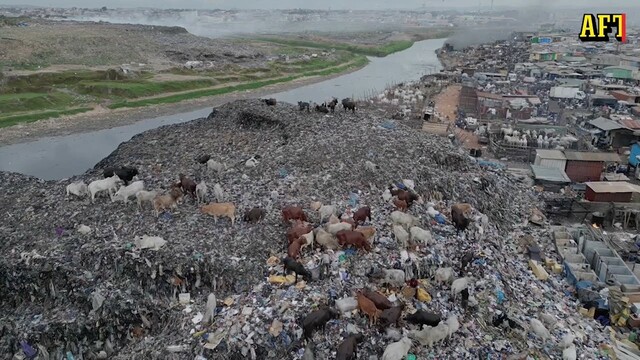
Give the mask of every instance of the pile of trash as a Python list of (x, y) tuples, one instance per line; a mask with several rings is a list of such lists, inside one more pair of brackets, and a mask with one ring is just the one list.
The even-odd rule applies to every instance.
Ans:
[[(578, 354), (597, 354), (606, 337), (595, 322), (580, 317), (574, 307), (577, 301), (558, 274), (542, 279), (533, 272), (518, 242), (524, 233), (536, 239), (542, 253), (553, 258), (554, 250), (544, 227), (527, 222), (533, 210), (541, 207), (534, 192), (502, 169), (479, 166), (446, 139), (421, 133), (368, 111), (323, 114), (302, 112), (288, 103), (270, 107), (257, 100), (231, 102), (218, 109), (214, 116), (182, 124), (164, 126), (135, 136), (85, 174), (62, 181), (43, 181), (14, 173), (1, 173), (0, 234), (3, 257), (0, 261), (0, 354), (14, 354), (14, 359), (288, 359), (333, 358), (340, 343), (351, 332), (365, 335), (358, 345), (359, 358), (378, 359), (388, 345), (406, 335), (414, 338), (408, 358), (524, 358), (529, 354), (560, 357), (564, 348), (557, 345), (569, 330), (574, 336)], [(246, 210), (256, 206), (266, 210), (266, 219), (254, 224), (213, 218), (201, 213), (195, 201), (188, 197), (174, 210), (156, 216), (147, 203), (141, 210), (133, 203), (112, 202), (105, 196), (92, 200), (65, 195), (65, 186), (74, 181), (100, 179), (106, 166), (136, 166), (147, 190), (168, 191), (180, 174), (223, 187), (225, 201), (234, 202), (239, 220)], [(335, 205), (344, 214), (366, 205), (373, 210), (368, 224), (376, 228), (372, 251), (304, 249), (300, 261), (314, 276), (314, 280), (294, 283), (293, 275), (285, 276), (280, 260), (286, 255), (286, 230), (280, 211), (286, 205), (300, 205), (317, 227), (321, 221), (310, 205), (314, 201)], [(364, 287), (376, 289), (393, 301), (405, 303), (403, 317), (419, 308), (442, 314), (443, 320), (456, 313), (461, 327), (445, 343), (427, 347), (415, 340), (415, 327), (401, 320), (400, 327), (381, 330), (354, 309), (354, 292)], [(418, 218), (419, 226), (431, 232), (433, 241), (402, 250), (393, 232), (389, 214), (396, 209), (383, 195), (390, 185), (413, 189), (422, 197), (407, 212)], [(301, 319), (319, 307), (340, 305), (341, 314), (315, 333), (307, 346), (302, 340)], [(474, 222), (467, 231), (457, 234), (448, 217), (452, 203), (469, 203), (485, 220)], [(451, 266), (457, 278), (468, 276), (468, 298), (465, 305), (451, 294), (450, 284), (433, 281), (435, 270)], [(410, 284), (389, 289), (370, 279), (372, 269), (404, 269)], [(550, 335), (539, 340), (530, 329), (530, 320), (544, 312)], [(321, 257), (330, 258), (329, 275), (321, 280), (317, 275)], [(221, 165), (213, 169), (194, 160), (206, 154)], [(462, 260), (469, 264), (461, 270)]]

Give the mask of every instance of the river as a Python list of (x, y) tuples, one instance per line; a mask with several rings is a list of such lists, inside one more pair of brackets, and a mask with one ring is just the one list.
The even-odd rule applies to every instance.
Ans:
[[(129, 125), (91, 132), (55, 137), (48, 137), (29, 142), (0, 147), (0, 170), (21, 173), (38, 177), (47, 180), (56, 180), (82, 174), (116, 149), (119, 144), (142, 132), (165, 125), (184, 122), (207, 116), (210, 111), (210, 107), (194, 111), (148, 119)], [(369, 64), (360, 70), (335, 78), (283, 92), (270, 95), (280, 101), (295, 103), (301, 100), (321, 102), (334, 96), (340, 99), (347, 97), (361, 98), (369, 94), (382, 91), (390, 84), (419, 79), (423, 75), (439, 71), (441, 66), (434, 51), (443, 46), (445, 39), (435, 39), (417, 42), (409, 49), (381, 58), (372, 57)]]

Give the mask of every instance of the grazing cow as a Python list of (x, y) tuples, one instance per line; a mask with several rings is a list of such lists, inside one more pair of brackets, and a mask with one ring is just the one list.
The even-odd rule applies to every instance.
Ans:
[(355, 113), (356, 107), (356, 103), (350, 98), (346, 98), (342, 100), (342, 104), (345, 110), (346, 111), (350, 110)]
[(464, 232), (467, 228), (471, 221), (469, 214), (472, 209), (471, 205), (466, 203), (461, 203), (451, 206), (451, 219), (456, 229), (456, 234), (459, 234), (460, 231)]
[(382, 327), (386, 327), (394, 323), (399, 328), (399, 322), (401, 315), (402, 311), (405, 306), (403, 302), (399, 306), (391, 307), (387, 309), (383, 310), (380, 316), (380, 324)]
[(301, 221), (308, 222), (308, 219), (302, 208), (295, 206), (288, 206), (284, 208), (283, 207), (282, 212), (284, 222), (288, 222), (291, 220), (297, 220)]
[(306, 244), (306, 240), (304, 237), (300, 237), (291, 242), (290, 243), (288, 247), (287, 253), (288, 257), (295, 259), (299, 258), (302, 245)]
[(103, 174), (105, 178), (110, 178), (115, 174), (123, 181), (125, 186), (137, 175), (139, 174), (137, 168), (124, 166), (119, 168), (105, 168)]
[(312, 276), (310, 272), (301, 264), (294, 259), (289, 257), (285, 257), (282, 261), (284, 267), (285, 275), (290, 273), (292, 270), (295, 274), (295, 282), (297, 283), (298, 279), (298, 275), (302, 276), (305, 281), (310, 281)]
[(406, 316), (404, 320), (412, 324), (419, 325), (421, 329), (423, 325), (434, 327), (438, 325), (441, 321), (441, 315), (437, 313), (425, 311), (426, 310), (419, 310), (414, 313)]
[(410, 191), (399, 189), (393, 189), (392, 187), (388, 187), (392, 195), (396, 196), (400, 200), (406, 201), (407, 207), (411, 207), (414, 201), (415, 201), (419, 200), (419, 196), (416, 194)]
[(361, 334), (352, 334), (345, 339), (339, 346), (337, 351), (336, 360), (355, 360), (357, 356), (357, 344), (363, 340), (364, 340), (364, 336)]
[(370, 299), (366, 297), (360, 292), (358, 292), (357, 297), (358, 309), (363, 313), (367, 314), (369, 318), (370, 324), (376, 324), (377, 320), (381, 313), (381, 312)]
[(324, 308), (312, 312), (305, 317), (302, 322), (303, 333), (304, 339), (310, 339), (314, 330), (318, 328), (322, 328), (323, 332), (327, 322), (332, 319), (339, 317), (339, 313), (337, 310), (330, 308)]
[(356, 226), (360, 224), (362, 221), (363, 225), (367, 219), (371, 222), (371, 210), (368, 206), (364, 206), (356, 211), (354, 214), (353, 219), (355, 223)]
[(309, 111), (310, 113), (310, 106), (309, 102), (304, 102), (298, 101), (299, 110), (302, 111), (306, 109), (308, 113)]
[(315, 111), (318, 112), (326, 114), (329, 113), (329, 109), (323, 104), (321, 105), (316, 105), (315, 107)]
[(182, 190), (185, 194), (190, 194), (194, 200), (195, 198), (196, 200), (196, 191), (197, 183), (183, 174), (179, 174), (180, 184), (180, 186)]
[(267, 210), (256, 207), (246, 211), (242, 219), (246, 222), (250, 222), (254, 223), (263, 220), (266, 216), (266, 211)]
[(310, 224), (306, 223), (298, 223), (288, 230), (286, 235), (287, 237), (288, 242), (291, 243), (295, 240), (304, 235), (307, 234), (313, 230), (313, 228)]
[(366, 288), (362, 290), (362, 294), (372, 301), (378, 309), (383, 310), (388, 309), (392, 307), (392, 303), (389, 301), (387, 297), (378, 292)]
[(183, 195), (181, 191), (173, 187), (168, 194), (156, 196), (153, 200), (153, 204), (154, 210), (156, 217), (158, 217), (161, 210), (165, 211), (164, 210), (176, 208), (178, 203), (181, 199)]
[(337, 98), (333, 98), (330, 102), (326, 103), (326, 107), (327, 107), (332, 110), (331, 111), (332, 113), (335, 112), (335, 109), (338, 103), (338, 99)]
[(401, 211), (406, 212), (408, 206), (406, 201), (395, 198), (393, 200), (393, 204)]
[(367, 252), (371, 250), (371, 246), (362, 233), (356, 231), (348, 230), (340, 230), (336, 235), (338, 242), (341, 246), (351, 245), (358, 249), (362, 248), (367, 251)]
[(215, 224), (217, 223), (218, 217), (228, 217), (231, 221), (233, 226), (235, 222), (235, 205), (232, 203), (209, 203), (211, 204), (201, 206), (201, 212), (209, 215), (214, 217)]
[(364, 234), (366, 239), (371, 243), (372, 243), (372, 239), (375, 235), (376, 231), (375, 227), (371, 226), (366, 226), (368, 227), (361, 227), (354, 230)]

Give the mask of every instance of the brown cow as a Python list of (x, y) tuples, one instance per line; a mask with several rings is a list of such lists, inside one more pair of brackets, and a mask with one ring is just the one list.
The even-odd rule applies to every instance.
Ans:
[(367, 219), (368, 218), (370, 222), (371, 220), (371, 210), (368, 206), (364, 206), (356, 211), (353, 216), (353, 220), (354, 220), (356, 226), (360, 224), (360, 222), (364, 223)]
[(308, 222), (308, 219), (302, 208), (295, 206), (288, 206), (284, 208), (283, 207), (282, 212), (284, 222), (288, 222), (291, 220), (296, 220)]
[(460, 231), (465, 231), (470, 223), (472, 219), (469, 219), (470, 213), (473, 209), (471, 205), (467, 203), (459, 203), (451, 206), (451, 219), (456, 229), (456, 234), (459, 234)]
[(306, 239), (304, 237), (300, 237), (289, 244), (287, 252), (288, 256), (294, 259), (295, 259), (299, 258), (301, 246), (306, 243)]
[(366, 288), (362, 290), (362, 294), (372, 301), (378, 309), (383, 310), (388, 309), (392, 307), (392, 303), (389, 301), (387, 297), (380, 293), (375, 291), (370, 290), (371, 289), (366, 289)]
[(360, 292), (357, 292), (357, 298), (358, 308), (361, 312), (366, 314), (369, 316), (370, 324), (374, 324), (377, 323), (378, 318), (381, 314), (381, 310), (377, 309), (374, 303)]
[(341, 246), (350, 245), (354, 246), (356, 248), (363, 248), (367, 251), (371, 251), (371, 246), (362, 233), (360, 232), (349, 230), (340, 230), (336, 235), (338, 242)]
[(183, 174), (179, 174), (180, 184), (181, 189), (182, 189), (185, 194), (190, 194), (195, 200), (196, 196), (196, 186), (197, 186), (196, 182), (189, 178), (185, 175)]
[(371, 242), (371, 240), (375, 235), (376, 231), (375, 227), (371, 226), (367, 226), (365, 227), (361, 227), (354, 230), (364, 234), (367, 241)]
[(201, 212), (209, 215), (214, 217), (215, 224), (217, 221), (218, 217), (226, 217), (231, 220), (232, 226), (235, 222), (235, 205), (232, 203), (209, 203), (211, 204), (201, 206)]
[(394, 198), (393, 200), (393, 204), (401, 211), (406, 212), (406, 211), (408, 207), (407, 203), (405, 200), (401, 200), (397, 198)]
[(314, 229), (313, 228), (310, 224), (306, 223), (298, 223), (288, 230), (286, 235), (289, 243), (290, 244), (295, 240), (304, 235), (312, 231)]
[(408, 207), (412, 207), (411, 206), (415, 200), (416, 202), (419, 198), (419, 196), (418, 195), (412, 192), (404, 190), (398, 189), (393, 189), (389, 188), (390, 191), (392, 195), (397, 196), (398, 199), (406, 202)]

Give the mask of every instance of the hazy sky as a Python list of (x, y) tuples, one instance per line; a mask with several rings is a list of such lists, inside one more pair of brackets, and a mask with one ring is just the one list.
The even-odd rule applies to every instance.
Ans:
[[(399, 1), (379, 0), (322, 0), (318, 1), (304, 0), (0, 0), (0, 5), (27, 4), (31, 5), (57, 7), (99, 7), (106, 6), (110, 8), (123, 7), (189, 8), (201, 8), (205, 9), (220, 8), (238, 8), (242, 9), (251, 8), (320, 8), (325, 9), (329, 7), (333, 9), (372, 9), (395, 8), (415, 8), (423, 5), (430, 6), (449, 6), (453, 7), (468, 6), (477, 7), (479, 3), (488, 6), (492, 0), (403, 0)], [(551, 3), (555, 5), (570, 5), (582, 7), (597, 6), (607, 3), (601, 0), (507, 0), (494, 0), (494, 6), (510, 5), (523, 6), (547, 6)], [(638, 5), (638, 0), (615, 0), (616, 7)]]

